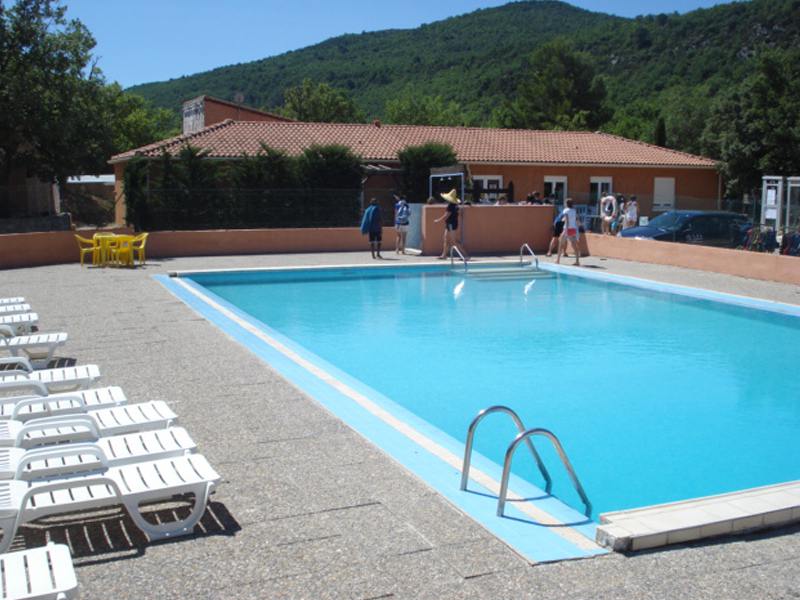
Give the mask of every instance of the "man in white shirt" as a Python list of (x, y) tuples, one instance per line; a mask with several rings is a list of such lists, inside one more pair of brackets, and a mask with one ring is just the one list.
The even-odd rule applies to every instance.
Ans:
[(602, 233), (605, 235), (611, 235), (611, 224), (617, 216), (617, 202), (615, 196), (609, 194), (600, 199), (600, 208), (602, 220)]
[(563, 211), (561, 217), (565, 224), (564, 230), (561, 236), (556, 263), (560, 263), (560, 259), (565, 250), (568, 242), (572, 245), (576, 260), (574, 266), (580, 266), (579, 257), (580, 259), (580, 252), (578, 248), (578, 221), (577, 212), (573, 206), (572, 198), (568, 198), (564, 201), (566, 206)]

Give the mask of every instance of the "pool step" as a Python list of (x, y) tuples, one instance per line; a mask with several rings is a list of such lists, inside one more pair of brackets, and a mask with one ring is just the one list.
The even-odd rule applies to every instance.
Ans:
[(600, 514), (601, 525), (597, 527), (596, 540), (599, 544), (617, 551), (641, 550), (725, 535), (731, 535), (800, 522), (800, 481), (755, 488), (742, 491), (623, 511)]
[(553, 278), (554, 274), (548, 271), (544, 271), (533, 269), (529, 267), (501, 267), (497, 268), (480, 268), (467, 271), (465, 275), (471, 279), (488, 280), (524, 280), (529, 281), (535, 279), (546, 279)]

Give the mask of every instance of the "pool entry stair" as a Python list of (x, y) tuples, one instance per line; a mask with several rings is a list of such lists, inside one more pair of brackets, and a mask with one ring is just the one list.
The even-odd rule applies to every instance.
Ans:
[[(461, 252), (455, 246), (450, 249), (451, 268), (462, 273), (471, 279), (487, 281), (510, 280), (521, 280), (532, 281), (538, 279), (551, 279), (556, 276), (553, 272), (540, 269), (538, 259), (529, 244), (525, 243), (520, 248), (518, 265), (470, 268), (468, 263)], [(456, 255), (462, 263), (457, 267), (455, 261)], [(531, 257), (530, 263), (523, 260), (527, 254)]]
[[(558, 534), (575, 544), (581, 550), (571, 555), (564, 554), (564, 547), (544, 549), (543, 554), (552, 558), (534, 561), (543, 562), (590, 556), (603, 553), (602, 548), (587, 537), (596, 535), (594, 525), (590, 517), (592, 510), (591, 503), (581, 483), (558, 438), (551, 431), (541, 428), (526, 428), (516, 411), (504, 405), (497, 405), (481, 410), (468, 427), (461, 472), (460, 490), (483, 498), (485, 502), (496, 502), (495, 516), (502, 522), (513, 523), (523, 536), (535, 537), (550, 528), (560, 530)], [(506, 449), (499, 489), (488, 478), (484, 472), (471, 473), (474, 437), (479, 424), (488, 416), (497, 413), (509, 415), (519, 431)], [(551, 442), (584, 505), (584, 511), (582, 515), (552, 495), (552, 478), (533, 442), (534, 437), (544, 437)], [(512, 459), (517, 449), (522, 443), (527, 446), (545, 482), (545, 490), (540, 490), (533, 486), (527, 487), (519, 478), (515, 478), (516, 494), (509, 492)], [(469, 488), (470, 479), (483, 488), (474, 490)], [(495, 493), (485, 491), (498, 489)]]

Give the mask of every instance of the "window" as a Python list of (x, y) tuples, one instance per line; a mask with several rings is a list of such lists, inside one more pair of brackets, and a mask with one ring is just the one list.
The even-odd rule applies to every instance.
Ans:
[[(485, 201), (495, 201), (498, 197), (497, 191), (503, 188), (503, 176), (485, 175), (480, 176), (473, 176), (473, 184), (477, 184), (479, 182), (481, 189), (485, 191), (482, 194), (480, 200)], [(492, 190), (496, 190), (493, 193)]]
[(567, 177), (563, 176), (544, 176), (544, 198), (550, 198), (554, 204), (563, 204), (564, 200), (568, 195), (567, 181)]
[(612, 177), (590, 177), (590, 192), (589, 205), (597, 205), (601, 198), (613, 193)]
[(664, 211), (673, 209), (675, 204), (675, 178), (662, 178), (656, 177), (654, 180), (653, 207), (653, 211)]

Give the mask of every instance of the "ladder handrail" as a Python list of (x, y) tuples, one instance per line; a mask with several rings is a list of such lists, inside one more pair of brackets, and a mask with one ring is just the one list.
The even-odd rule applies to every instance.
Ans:
[(558, 438), (549, 430), (541, 428), (533, 428), (518, 434), (507, 449), (504, 461), (500, 492), (498, 496), (497, 515), (501, 517), (504, 516), (504, 508), (506, 503), (511, 466), (513, 456), (519, 444), (533, 436), (540, 435), (548, 438), (554, 446), (574, 485), (585, 506), (585, 515), (590, 516), (592, 507), (589, 500)]
[(449, 255), (450, 253), (451, 267), (455, 266), (454, 265), (454, 250), (463, 262), (464, 264), (464, 271), (467, 272), (468, 268), (467, 260), (458, 248), (454, 244), (450, 248)]
[(534, 260), (536, 270), (539, 270), (539, 263), (538, 258), (528, 243), (523, 243), (520, 249), (520, 266), (523, 262), (523, 252), (526, 248)]
[[(462, 474), (460, 488), (463, 491), (467, 489), (473, 444), (474, 435), (478, 425), (485, 417), (494, 412), (502, 412), (509, 415), (514, 421), (520, 433), (524, 432), (525, 428), (518, 414), (511, 408), (501, 405), (495, 405), (480, 411), (470, 424), (468, 429), (462, 468)], [(530, 439), (525, 440), (531, 452), (546, 483), (546, 492), (549, 494), (552, 487), (552, 479), (544, 464)]]

